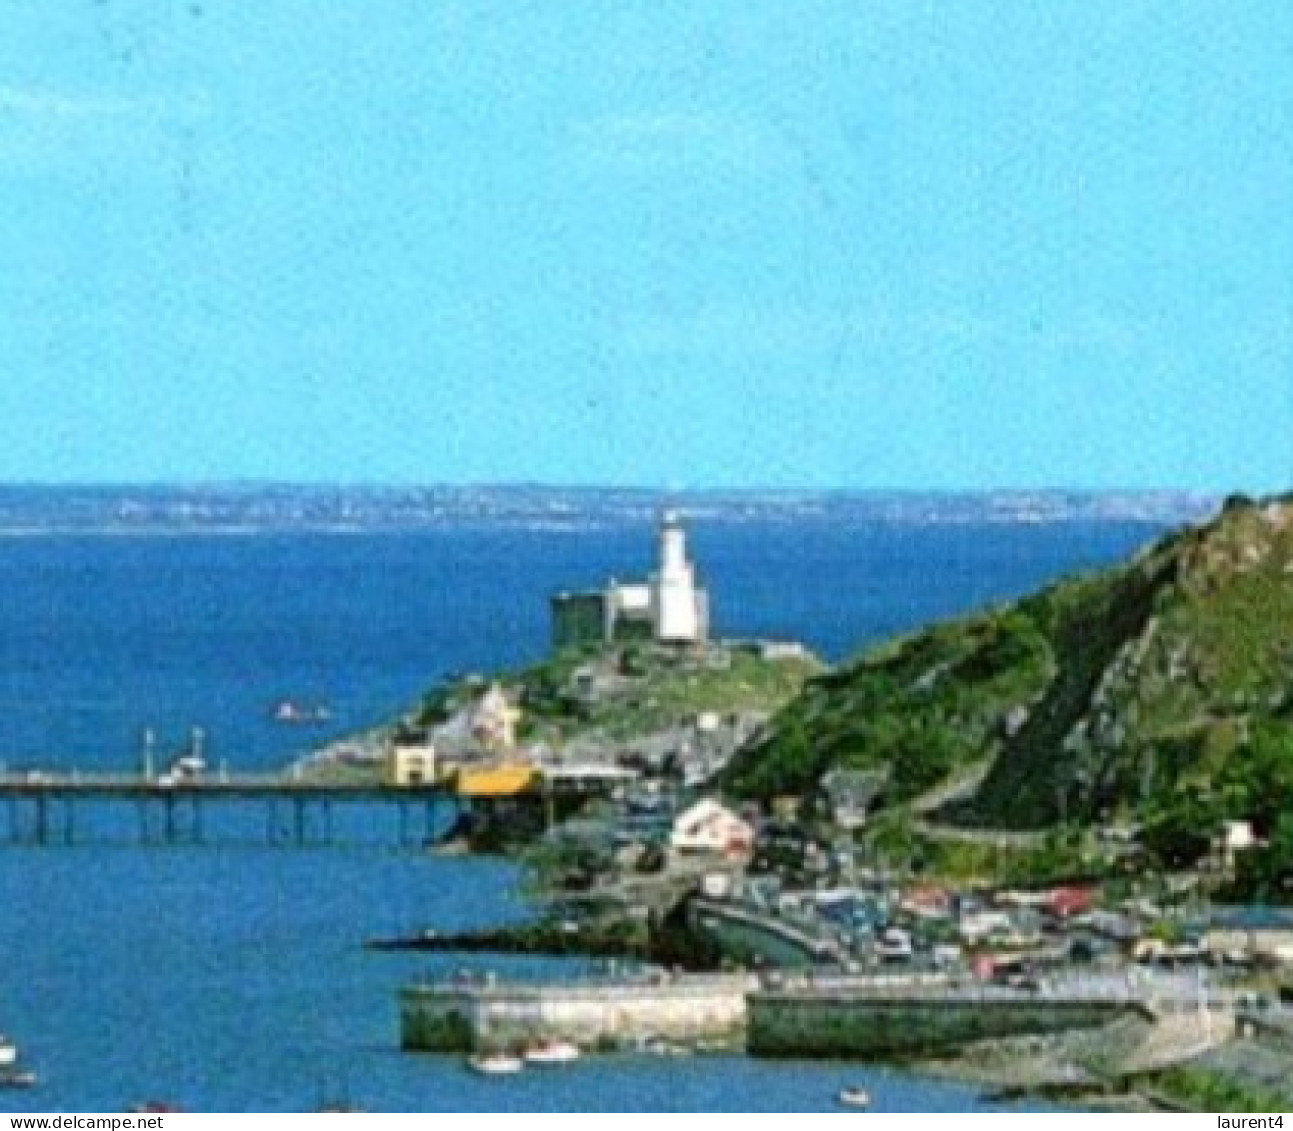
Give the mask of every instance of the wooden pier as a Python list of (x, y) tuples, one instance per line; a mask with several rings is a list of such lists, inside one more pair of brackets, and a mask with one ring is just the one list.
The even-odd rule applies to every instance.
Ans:
[(259, 806), (263, 811), (264, 843), (300, 846), (334, 844), (334, 807), (365, 806), (393, 813), (395, 842), (402, 846), (423, 844), (436, 835), (442, 805), (457, 805), (452, 791), (443, 785), (407, 787), (301, 779), (281, 774), (205, 776), (166, 781), (137, 775), (31, 772), (0, 775), (0, 843), (36, 845), (46, 847), (75, 845), (94, 835), (82, 818), (89, 807), (134, 808), (138, 842), (199, 845), (208, 842), (208, 810), (216, 806)]
[[(401, 787), (374, 782), (330, 781), (285, 773), (241, 774), (216, 773), (191, 776), (28, 771), (0, 773), (0, 845), (68, 846), (93, 841), (95, 830), (86, 817), (91, 809), (115, 811), (118, 840), (122, 830), (121, 811), (134, 810), (132, 839), (144, 844), (193, 845), (216, 843), (208, 816), (217, 809), (259, 808), (262, 843), (302, 847), (340, 843), (338, 817), (346, 808), (386, 819), (386, 840), (402, 847), (427, 845), (444, 831), (443, 817), (460, 813), (463, 808), (515, 803), (516, 797), (487, 798), (462, 796), (451, 781)], [(567, 769), (559, 773), (535, 775), (535, 787), (523, 799), (550, 808), (556, 798), (600, 794), (620, 779), (596, 772), (585, 775)]]

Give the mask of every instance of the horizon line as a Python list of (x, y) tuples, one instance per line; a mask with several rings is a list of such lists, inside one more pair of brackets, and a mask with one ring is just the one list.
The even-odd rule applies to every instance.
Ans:
[(1099, 495), (1186, 496), (1217, 499), (1237, 494), (1252, 494), (1258, 497), (1281, 493), (1278, 489), (1227, 488), (1180, 485), (996, 485), (990, 486), (770, 485), (758, 484), (685, 486), (638, 483), (572, 482), (514, 479), (460, 481), (438, 480), (297, 479), (264, 477), (231, 477), (194, 479), (12, 480), (0, 479), (0, 490), (40, 490), (44, 491), (109, 490), (267, 490), (272, 489), (313, 490), (540, 491), (580, 493), (619, 492), (659, 495), (915, 495), (946, 496), (1021, 495)]

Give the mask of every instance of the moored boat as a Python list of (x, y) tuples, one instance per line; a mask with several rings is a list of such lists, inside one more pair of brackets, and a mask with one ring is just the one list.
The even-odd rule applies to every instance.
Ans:
[(537, 1066), (554, 1066), (572, 1063), (580, 1058), (580, 1049), (572, 1043), (556, 1040), (550, 1040), (525, 1050), (524, 1060), (527, 1064)]
[(0, 1070), (0, 1087), (11, 1088), (26, 1088), (35, 1086), (38, 1082), (38, 1076), (34, 1071), (14, 1068)]
[(323, 704), (307, 705), (290, 699), (281, 701), (273, 707), (272, 716), (275, 722), (293, 725), (313, 725), (328, 722), (332, 716), (330, 708)]
[(871, 1097), (868, 1091), (860, 1087), (849, 1087), (844, 1089), (839, 1093), (838, 1100), (844, 1106), (862, 1108), (868, 1108), (871, 1104)]
[(5, 1035), (0, 1034), (0, 1068), (12, 1066), (18, 1062), (18, 1049), (15, 1043)]
[(693, 1050), (684, 1045), (668, 1041), (657, 1036), (653, 1036), (646, 1039), (639, 1044), (640, 1051), (655, 1056), (689, 1056)]
[(469, 1068), (478, 1073), (486, 1075), (509, 1075), (521, 1072), (524, 1067), (524, 1061), (518, 1057), (503, 1053), (473, 1056), (468, 1061)]

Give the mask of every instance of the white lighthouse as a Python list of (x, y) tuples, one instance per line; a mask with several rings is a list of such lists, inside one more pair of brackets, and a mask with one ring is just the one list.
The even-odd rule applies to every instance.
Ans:
[(649, 581), (655, 640), (666, 643), (695, 643), (707, 637), (708, 621), (705, 595), (696, 585), (694, 568), (687, 555), (686, 534), (678, 514), (667, 510), (662, 518), (659, 536), (659, 567)]
[(625, 583), (612, 580), (604, 589), (559, 593), (552, 598), (554, 646), (558, 649), (619, 642), (648, 641), (673, 645), (698, 645), (708, 641), (710, 616), (708, 591), (697, 583), (694, 567), (688, 558), (685, 529), (678, 513), (666, 510), (659, 525), (657, 569), (644, 581)]

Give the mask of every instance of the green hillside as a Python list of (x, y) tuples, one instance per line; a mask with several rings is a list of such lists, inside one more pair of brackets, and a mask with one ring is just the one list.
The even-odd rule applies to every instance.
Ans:
[(808, 793), (831, 767), (890, 767), (889, 805), (909, 804), (959, 776), (978, 784), (941, 807), (938, 821), (1001, 829), (1030, 829), (1119, 818), (1145, 823), (1162, 852), (1188, 857), (1224, 818), (1253, 819), (1267, 836), (1293, 838), (1293, 821), (1281, 812), (1293, 808), (1293, 499), (1257, 503), (1237, 498), (1211, 523), (1168, 537), (1117, 569), (1064, 581), (1018, 602), (890, 642), (811, 682), (775, 719), (767, 735), (741, 752), (729, 776), (734, 792), (757, 797)]
[[(524, 740), (560, 747), (573, 743), (595, 744), (612, 751), (625, 744), (662, 735), (690, 725), (699, 714), (768, 716), (794, 698), (807, 679), (822, 671), (822, 664), (809, 653), (765, 660), (756, 646), (711, 646), (702, 656), (644, 643), (561, 651), (543, 662), (517, 672), (500, 673), (493, 678), (522, 710), (520, 734)], [(424, 702), (415, 721), (418, 726), (436, 726), (477, 697), (490, 679), (475, 677), (436, 689)]]

